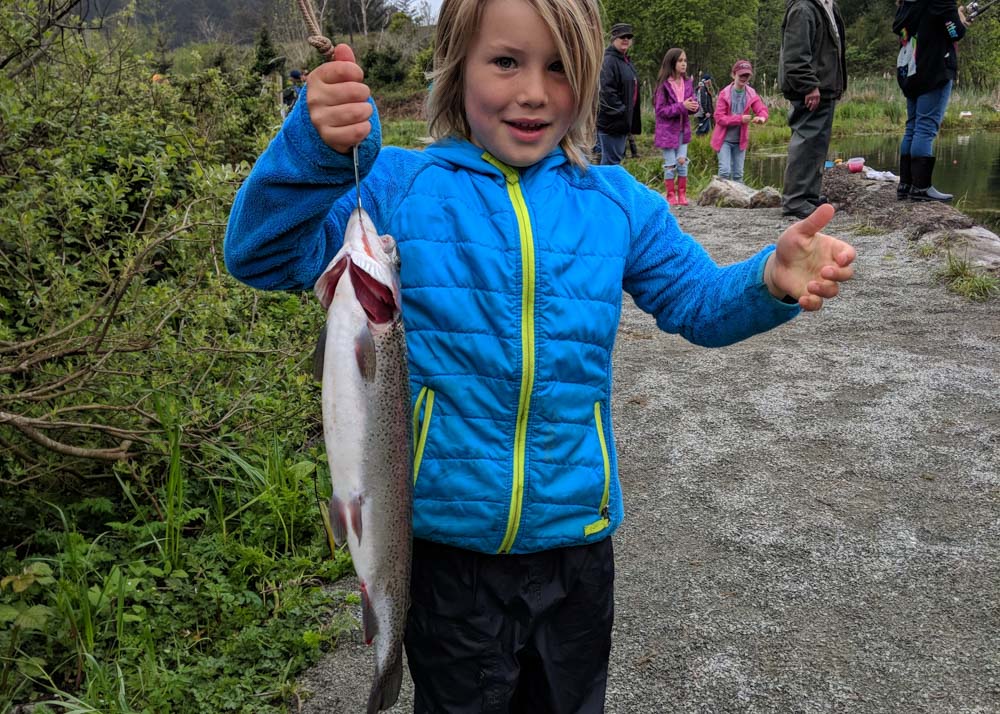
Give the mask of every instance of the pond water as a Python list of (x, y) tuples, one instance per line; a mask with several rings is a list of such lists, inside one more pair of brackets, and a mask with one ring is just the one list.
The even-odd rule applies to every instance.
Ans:
[[(935, 168), (933, 182), (936, 188), (955, 195), (957, 207), (995, 231), (1000, 227), (1000, 132), (979, 131), (966, 133), (952, 132), (938, 137), (935, 143), (935, 152), (938, 158)], [(901, 136), (871, 135), (858, 135), (832, 139), (828, 159), (864, 157), (867, 165), (876, 170), (888, 170), (898, 174), (898, 147)], [(781, 187), (786, 160), (786, 147), (756, 147), (751, 143), (746, 162), (746, 180), (754, 184)]]

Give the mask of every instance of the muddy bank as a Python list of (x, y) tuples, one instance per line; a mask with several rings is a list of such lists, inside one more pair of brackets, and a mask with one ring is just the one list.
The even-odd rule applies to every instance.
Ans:
[[(824, 310), (730, 348), (708, 351), (661, 332), (626, 299), (615, 359), (614, 422), (626, 503), (626, 521), (615, 537), (617, 614), (606, 710), (613, 713), (658, 712), (1000, 712), (1000, 311), (997, 300), (975, 304), (948, 292), (935, 275), (944, 258), (917, 250), (912, 229), (929, 208), (893, 201), (884, 214), (865, 213), (863, 195), (843, 200), (854, 214), (838, 213), (830, 231), (852, 239), (859, 251), (856, 279)], [(700, 240), (719, 262), (732, 262), (773, 241), (788, 224), (777, 209), (740, 210), (689, 206), (676, 211), (682, 227)], [(371, 653), (354, 640), (331, 653), (299, 682), (303, 712), (362, 712), (372, 673)], [(397, 713), (413, 710), (407, 676)]]

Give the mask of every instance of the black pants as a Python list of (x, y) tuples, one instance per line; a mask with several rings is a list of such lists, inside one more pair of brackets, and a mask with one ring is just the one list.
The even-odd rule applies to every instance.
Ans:
[(822, 98), (816, 109), (810, 113), (803, 100), (792, 100), (788, 123), (792, 131), (784, 177), (782, 204), (785, 211), (811, 211), (816, 207), (821, 191), (823, 169), (829, 147), (836, 101)]
[(603, 712), (612, 629), (614, 564), (610, 537), (596, 543), (524, 555), (488, 555), (419, 540), (413, 544), (412, 601), (405, 638), (408, 663), (415, 686), (414, 714), (594, 714)]

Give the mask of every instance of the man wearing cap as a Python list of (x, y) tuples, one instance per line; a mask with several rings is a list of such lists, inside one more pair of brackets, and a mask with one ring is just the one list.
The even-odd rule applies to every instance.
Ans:
[(289, 74), (290, 83), (287, 85), (282, 94), (282, 100), (284, 107), (283, 111), (286, 113), (291, 110), (301, 92), (304, 81), (302, 74), (298, 69), (292, 69)]
[(782, 26), (782, 41), (779, 63), (779, 84), (783, 94), (792, 104), (788, 122), (792, 133), (784, 179), (782, 202), (783, 215), (804, 218), (825, 200), (820, 194), (823, 167), (829, 147), (835, 104), (846, 88), (845, 32), (843, 20), (835, 0), (786, 0), (786, 10)]
[(633, 40), (633, 30), (631, 25), (626, 23), (615, 23), (611, 29), (611, 44), (605, 49), (600, 81), (600, 104), (597, 117), (598, 143), (602, 164), (621, 164), (629, 135), (641, 133), (640, 105), (638, 99), (638, 77), (627, 55)]

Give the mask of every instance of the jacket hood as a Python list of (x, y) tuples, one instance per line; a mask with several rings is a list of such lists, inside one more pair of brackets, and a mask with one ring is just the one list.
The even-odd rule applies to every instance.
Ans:
[[(439, 165), (447, 167), (459, 167), (477, 173), (494, 177), (499, 180), (504, 180), (503, 174), (500, 169), (485, 159), (489, 155), (487, 151), (467, 140), (454, 137), (446, 137), (435, 142), (425, 149), (425, 154)], [(526, 177), (538, 171), (553, 169), (569, 162), (562, 148), (558, 146), (553, 151), (531, 166), (520, 169), (520, 173)]]

